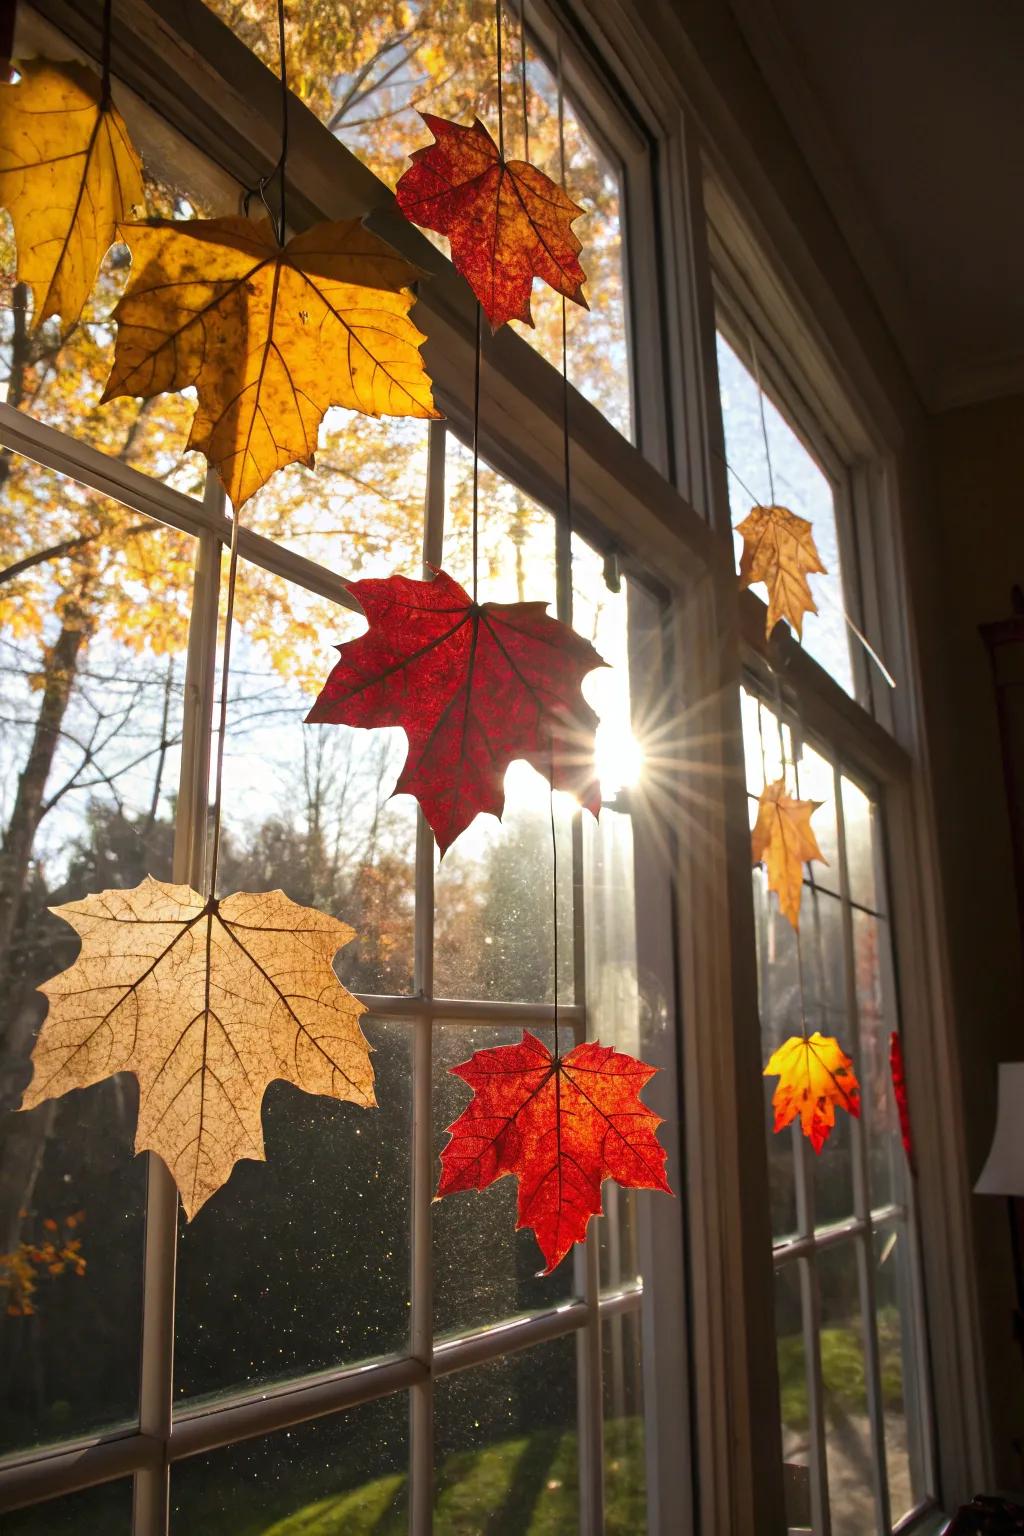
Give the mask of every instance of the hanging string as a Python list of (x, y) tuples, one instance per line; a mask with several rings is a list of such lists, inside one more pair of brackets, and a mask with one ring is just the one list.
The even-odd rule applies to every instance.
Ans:
[[(218, 737), (214, 783), (213, 822), (208, 886), (209, 902), (215, 904), (220, 860), (223, 811), (223, 777), (225, 753), (231, 652), (238, 564), (239, 516), (237, 508), (233, 506), (232, 514), (227, 591), (226, 596), (218, 726)], [(279, 174), (279, 214), (278, 241), (283, 244), (285, 232), (285, 172), (288, 149), (288, 94), (285, 49), (284, 0), (278, 0), (278, 27), (282, 109), (280, 157), (274, 172), (260, 181), (259, 192), (266, 207), (265, 187), (274, 174)]]
[(111, 47), (112, 25), (112, 0), (104, 0), (102, 23), (101, 48), (101, 104), (104, 108), (109, 103), (111, 94)]
[(775, 494), (771, 458), (766, 421), (764, 390), (762, 384), (753, 332), (749, 331), (748, 336), (754, 375), (757, 387), (760, 419), (768, 475), (770, 495), (770, 505), (775, 506)]
[(529, 133), (528, 110), (527, 81), (527, 47), (525, 23), (525, 0), (519, 0), (519, 19), (522, 109), (524, 145), (523, 159), (529, 162)]
[(495, 0), (496, 34), (497, 101), (499, 140), (499, 154), (503, 161), (505, 156), (503, 112), (502, 49), (502, 0)]
[(480, 396), (482, 337), (482, 307), (478, 300), (476, 307), (474, 393), (472, 448), (473, 461), (472, 476), (472, 588), (473, 603), (478, 602), (478, 498), (479, 452)]

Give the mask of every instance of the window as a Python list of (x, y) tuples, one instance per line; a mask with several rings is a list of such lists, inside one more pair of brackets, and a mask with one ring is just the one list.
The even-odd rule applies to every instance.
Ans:
[[(161, 1164), (132, 1156), (135, 1082), (114, 1079), (22, 1116), (14, 1112), (44, 1006), (34, 987), (73, 957), (74, 941), (46, 906), (151, 874), (202, 883), (224, 596), (219, 565), (228, 530), (222, 491), (183, 448), (191, 405), (177, 395), (108, 410), (97, 402), (114, 335), (108, 313), (126, 272), (115, 248), (81, 334), (28, 336), (23, 293), (3, 310), (7, 397), (0, 410), (5, 486), (3, 566), (30, 562), (7, 583), (3, 690), (8, 828), (34, 774), (45, 786), (10, 893), (17, 921), (5, 958), (9, 1010), (0, 1160), (5, 1355), (0, 1478), (21, 1532), (89, 1529), (96, 1519), (136, 1533), (288, 1529), (323, 1514), (346, 1530), (437, 1529), (503, 1509), (530, 1529), (636, 1530), (646, 1519), (649, 1477), (643, 1378), (654, 1269), (681, 1275), (681, 1248), (655, 1264), (646, 1203), (609, 1186), (606, 1220), (574, 1260), (540, 1278), (532, 1235), (516, 1231), (513, 1182), (432, 1208), (437, 1154), (466, 1094), (449, 1069), (478, 1048), (511, 1040), (524, 1025), (555, 1042), (552, 855), (547, 784), (524, 763), (509, 769), (504, 825), (481, 818), (440, 863), (413, 801), (389, 798), (402, 757), (402, 733), (301, 725), (339, 643), (365, 626), (343, 580), (419, 569), (423, 554), (468, 578), (472, 457), (454, 425), (372, 421), (335, 409), (324, 419), (316, 478), (294, 465), (271, 480), (244, 509), (225, 753), (221, 888), (282, 888), (295, 899), (346, 917), (360, 935), (337, 959), (339, 976), (365, 999), (381, 1107), (372, 1114), (274, 1084), (263, 1102), (267, 1163), (243, 1162), (217, 1197), (186, 1225)], [(480, 464), (482, 598), (573, 601), (576, 621), (614, 668), (584, 685), (599, 716), (598, 765), (606, 808), (590, 827), (568, 797), (558, 794), (558, 1024), (562, 1043), (594, 1035), (671, 1067), (673, 1044), (665, 1035), (671, 977), (647, 965), (638, 922), (630, 793), (641, 749), (631, 732), (630, 665), (635, 629), (652, 624), (664, 601), (638, 561), (623, 575), (607, 534), (579, 496), (584, 530), (567, 545), (545, 500), (485, 460)], [(595, 259), (606, 266), (595, 330), (571, 331), (570, 370), (609, 418), (628, 431), (630, 403), (616, 173), (567, 103), (569, 164), (605, 220)], [(177, 214), (235, 207), (238, 187), (141, 111), (130, 123), (151, 170), (175, 161), (175, 184), (153, 178), (154, 196)], [(382, 86), (383, 125), (361, 124), (350, 140), (375, 171), (395, 177), (391, 109), (408, 118), (413, 55)], [(556, 149), (557, 79), (531, 42), (526, 65), (548, 163)], [(539, 300), (536, 344), (561, 367), (561, 307)], [(423, 21), (418, 48), (463, 47), (453, 9)], [(348, 76), (316, 77), (311, 53), (296, 83), (319, 112)], [(481, 81), (491, 66), (478, 16), (467, 30)], [(53, 693), (51, 755), (37, 762), (41, 709)], [(49, 1234), (60, 1254), (53, 1274), (33, 1258)], [(678, 1126), (672, 1075), (666, 1076), (661, 1109)], [(668, 897), (648, 878), (643, 899), (668, 912)], [(522, 433), (523, 481), (540, 483)], [(376, 68), (401, 46), (382, 36)]]

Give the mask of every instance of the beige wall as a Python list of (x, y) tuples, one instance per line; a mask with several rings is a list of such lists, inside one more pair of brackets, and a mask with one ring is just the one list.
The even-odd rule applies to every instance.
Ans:
[[(1010, 616), (1012, 584), (1024, 584), (1024, 395), (944, 413), (931, 421), (935, 540), (945, 613), (944, 632), (925, 667), (941, 666), (944, 676), (929, 678), (931, 698), (942, 697), (941, 717), (932, 717), (937, 806), (946, 886), (949, 942), (960, 1044), (965, 1125), (971, 1181), (975, 1180), (988, 1150), (995, 1111), (996, 1063), (1024, 1058), (1024, 984), (1008, 814), (990, 662), (977, 626)], [(977, 1250), (978, 1288), (997, 1474), (1004, 1487), (1024, 1486), (1024, 1468), (1012, 1449), (1013, 1437), (1024, 1439), (1024, 1362), (1011, 1340), (1012, 1269), (1005, 1204), (996, 1198), (972, 1198)]]

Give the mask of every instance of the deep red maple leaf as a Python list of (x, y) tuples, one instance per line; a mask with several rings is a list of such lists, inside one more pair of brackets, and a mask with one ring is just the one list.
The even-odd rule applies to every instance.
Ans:
[(914, 1160), (908, 1101), (901, 1041), (898, 1032), (892, 1031), (890, 1039), (890, 1068), (894, 1094), (899, 1120), (902, 1142), (908, 1161), (913, 1170)]
[(525, 1030), (520, 1044), (477, 1051), (469, 1061), (450, 1069), (474, 1089), (474, 1097), (449, 1129), (450, 1141), (441, 1153), (442, 1172), (436, 1198), (464, 1190), (482, 1190), (506, 1174), (515, 1174), (519, 1182), (517, 1228), (533, 1228), (550, 1272), (585, 1234), (590, 1217), (602, 1213), (601, 1184), (608, 1177), (627, 1187), (657, 1189), (672, 1193), (664, 1172), (667, 1155), (655, 1133), (663, 1119), (641, 1101), (638, 1093), (658, 1069), (597, 1043), (582, 1043), (563, 1057), (554, 1058), (542, 1042)]
[(478, 119), (469, 128), (423, 112), (423, 119), (436, 142), (412, 153), (413, 164), (396, 186), (397, 205), (410, 221), (449, 237), (453, 264), (466, 278), (495, 330), (512, 317), (532, 326), (530, 299), (534, 276), (540, 277), (558, 292), (587, 309), (582, 290), (585, 275), (578, 259), (581, 243), (570, 225), (583, 211), (556, 182), (526, 161), (505, 161), (490, 134)]
[(593, 735), (598, 720), (579, 691), (583, 675), (604, 663), (591, 644), (548, 614), (545, 602), (476, 605), (457, 582), (440, 570), (430, 582), (396, 576), (349, 583), (370, 622), (368, 633), (338, 648), (341, 656), (307, 718), (309, 723), (326, 722), (362, 727), (403, 726), (410, 749), (395, 791), (417, 797), (443, 853), (479, 812), (503, 813), (505, 769), (513, 759), (525, 759), (560, 788), (571, 791), (597, 815), (601, 792), (594, 776)]

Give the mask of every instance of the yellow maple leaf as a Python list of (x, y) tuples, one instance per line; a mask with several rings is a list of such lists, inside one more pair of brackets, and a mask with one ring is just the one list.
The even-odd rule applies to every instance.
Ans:
[(22, 1109), (125, 1070), (135, 1072), (140, 1088), (136, 1149), (158, 1152), (175, 1178), (188, 1219), (224, 1184), (239, 1158), (265, 1159), (260, 1108), (267, 1084), (280, 1077), (307, 1091), (372, 1107), (375, 1103), (369, 1048), (358, 1022), (364, 1007), (337, 981), (331, 962), (337, 951), (355, 935), (347, 924), (291, 901), (280, 891), (233, 895), (209, 902), (186, 885), (168, 885), (148, 877), (134, 889), (105, 891), (52, 909), (78, 932), (83, 943), (76, 963), (39, 987), (51, 1004), (32, 1056), (34, 1072)]
[(816, 1032), (812, 1035), (791, 1037), (773, 1053), (764, 1069), (764, 1076), (778, 1075), (779, 1081), (773, 1094), (774, 1132), (782, 1130), (799, 1114), (803, 1132), (819, 1154), (835, 1123), (835, 1112), (837, 1105), (858, 1119), (860, 1111), (859, 1083), (854, 1073), (851, 1059), (844, 1053), (836, 1039)]
[(419, 348), (425, 337), (409, 319), (417, 270), (356, 220), (322, 223), (279, 246), (269, 221), (232, 216), (217, 219), (126, 225), (120, 230), (134, 261), (129, 285), (114, 312), (118, 325), (114, 361), (102, 400), (125, 396), (149, 397), (195, 384), (199, 401), (187, 447), (203, 452), (220, 476), (236, 510), (279, 469), (295, 461), (313, 467), (319, 424), (331, 404), (373, 415), (437, 417)]
[(828, 574), (815, 547), (811, 523), (782, 506), (755, 506), (737, 528), (744, 541), (739, 574), (740, 591), (757, 582), (764, 582), (768, 591), (766, 634), (770, 634), (776, 623), (784, 617), (800, 636), (804, 613), (818, 611), (807, 580), (809, 573)]
[(30, 286), (34, 301), (33, 326), (59, 313), (65, 334), (79, 318), (106, 252), (115, 239), (118, 222), (141, 214), (145, 207), (141, 160), (131, 144), (123, 119), (103, 93), (100, 78), (80, 63), (31, 60), (16, 65), (22, 80), (17, 84), (0, 84), (0, 204), (11, 213), (17, 249), (17, 278)]
[(755, 865), (764, 861), (767, 872), (769, 889), (778, 892), (780, 910), (795, 929), (799, 928), (801, 895), (804, 863), (812, 859), (825, 863), (809, 819), (823, 802), (795, 799), (787, 793), (785, 778), (764, 787), (759, 801), (757, 818), (752, 833), (752, 860)]

